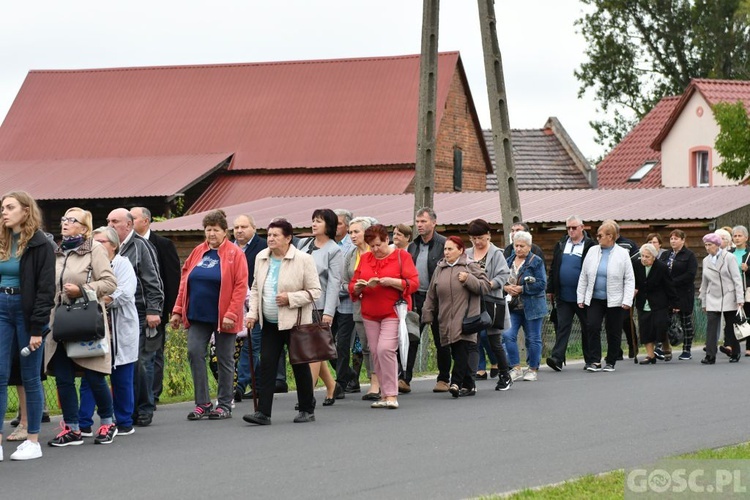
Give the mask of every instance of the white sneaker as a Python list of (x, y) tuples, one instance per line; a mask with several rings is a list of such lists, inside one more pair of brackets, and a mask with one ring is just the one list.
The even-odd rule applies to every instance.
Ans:
[(510, 375), (512, 380), (515, 381), (523, 379), (524, 375), (524, 374), (523, 370), (519, 367), (517, 367), (510, 370)]
[(40, 458), (42, 457), (42, 452), (41, 447), (39, 443), (25, 440), (10, 457), (11, 460), (30, 460)]
[(0, 448), (0, 462), (4, 461), (3, 460), (3, 450), (1, 446)]
[(537, 371), (532, 370), (528, 370), (524, 376), (523, 375), (523, 380), (526, 381), (537, 381)]

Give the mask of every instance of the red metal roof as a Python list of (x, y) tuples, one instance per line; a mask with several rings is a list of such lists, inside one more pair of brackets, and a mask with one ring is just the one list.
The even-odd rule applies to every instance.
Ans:
[[(420, 57), (411, 56), (266, 63), (60, 71), (30, 71), (0, 130), (0, 160), (166, 156), (227, 151), (235, 153), (232, 170), (410, 164), (415, 162)], [(439, 54), (437, 124), (441, 118), (453, 75), (461, 63), (458, 51)]]
[(746, 109), (750, 111), (750, 81), (724, 80), (700, 79), (693, 79), (685, 91), (672, 111), (670, 115), (651, 145), (651, 147), (660, 152), (662, 143), (681, 114), (687, 103), (695, 92), (699, 92), (707, 102), (711, 106), (721, 102), (734, 103), (738, 101), (742, 102)]
[(228, 206), (267, 197), (296, 196), (376, 194), (400, 194), (405, 192), (414, 178), (415, 172), (412, 168), (400, 170), (378, 170), (327, 172), (312, 172), (302, 175), (298, 173), (226, 175), (219, 176), (191, 207), (189, 212), (194, 213), (208, 210), (219, 205)]
[(26, 190), (37, 200), (139, 197), (160, 197), (171, 196), (183, 192), (222, 166), (232, 154), (226, 153), (215, 154), (149, 157), (42, 160), (0, 161), (0, 185), (5, 192), (14, 189)]
[[(661, 187), (661, 153), (653, 149), (651, 145), (655, 136), (661, 131), (681, 98), (677, 97), (664, 97), (635, 127), (597, 166), (597, 180), (599, 188), (619, 188), (623, 189), (654, 188)], [(655, 167), (639, 182), (629, 182), (628, 179), (648, 161), (657, 161)]]
[[(570, 214), (577, 214), (586, 222), (599, 222), (608, 218), (623, 222), (652, 221), (709, 220), (746, 206), (750, 197), (750, 185), (698, 188), (622, 189), (520, 191), (520, 199), (525, 222), (533, 223), (563, 223)], [(297, 228), (309, 228), (312, 211), (319, 208), (348, 208), (358, 216), (373, 216), (380, 222), (390, 226), (401, 223), (412, 224), (414, 194), (389, 195), (282, 197), (269, 197), (224, 208), (230, 220), (242, 213), (252, 214), (260, 228), (264, 227), (275, 217), (284, 216)], [(502, 224), (498, 192), (462, 192), (458, 193), (435, 193), (434, 208), (440, 225), (457, 225), (466, 224), (476, 218), (482, 218), (493, 224)], [(161, 231), (189, 231), (200, 230), (204, 212), (153, 224), (153, 229)]]

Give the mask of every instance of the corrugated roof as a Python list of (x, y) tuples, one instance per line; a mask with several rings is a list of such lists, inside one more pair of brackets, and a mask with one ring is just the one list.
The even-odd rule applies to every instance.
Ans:
[[(653, 149), (651, 145), (654, 139), (662, 129), (680, 100), (680, 96), (664, 97), (635, 127), (597, 166), (597, 179), (599, 188), (622, 188), (626, 189), (653, 188), (661, 187), (661, 153)], [(657, 165), (639, 182), (629, 182), (628, 179), (648, 161), (655, 161)]]
[(183, 192), (222, 166), (231, 157), (230, 153), (215, 153), (213, 154), (149, 157), (72, 159), (52, 160), (0, 161), (0, 184), (4, 191), (15, 189), (27, 190), (36, 200), (142, 197), (160, 197), (171, 196)]
[[(409, 56), (266, 63), (60, 71), (30, 71), (0, 130), (0, 160), (166, 156), (229, 151), (235, 154), (231, 170), (415, 164), (420, 55)], [(438, 56), (437, 108), (439, 125), (452, 79), (460, 60), (458, 52), (447, 52)]]
[(378, 170), (330, 172), (307, 172), (303, 175), (298, 173), (226, 175), (218, 177), (190, 208), (191, 213), (204, 211), (219, 205), (233, 205), (263, 198), (289, 196), (345, 195), (368, 194), (400, 194), (406, 192), (416, 173), (411, 168), (400, 170)]
[(750, 81), (702, 79), (693, 79), (690, 83), (685, 91), (682, 95), (665, 123), (653, 141), (651, 147), (656, 150), (660, 151), (662, 143), (681, 114), (688, 101), (696, 91), (700, 93), (711, 107), (720, 102), (734, 103), (738, 101), (742, 102), (747, 110), (750, 111)]
[[(560, 190), (520, 191), (520, 199), (525, 221), (531, 223), (562, 223), (572, 214), (580, 215), (585, 222), (597, 222), (607, 219), (622, 221), (656, 221), (709, 220), (747, 205), (750, 198), (750, 186), (726, 186), (722, 187), (699, 188)], [(348, 208), (358, 215), (372, 216), (388, 226), (412, 222), (414, 198), (411, 194), (391, 195), (293, 197), (286, 198), (270, 197), (224, 208), (230, 220), (243, 212), (252, 214), (261, 228), (276, 217), (285, 216), (296, 228), (309, 227), (312, 211), (319, 208)], [(478, 217), (494, 224), (502, 223), (498, 192), (461, 192), (457, 193), (435, 193), (434, 208), (438, 217), (438, 225), (463, 225)], [(187, 231), (200, 230), (204, 212), (153, 224), (154, 230), (171, 231)]]

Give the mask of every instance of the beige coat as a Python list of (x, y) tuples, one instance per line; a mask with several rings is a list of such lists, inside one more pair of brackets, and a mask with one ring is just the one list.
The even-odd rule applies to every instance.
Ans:
[[(116, 290), (117, 284), (106, 250), (102, 245), (89, 239), (66, 255), (62, 250), (58, 249), (56, 253), (56, 289), (55, 304), (69, 301), (62, 295), (60, 284), (71, 283), (81, 285), (96, 292), (98, 299), (111, 294)], [(76, 359), (75, 363), (84, 368), (107, 374), (111, 374), (111, 354), (99, 357)], [(52, 335), (48, 335), (46, 341), (44, 363), (46, 374), (54, 375), (49, 363), (56, 351), (58, 344), (54, 340)], [(54, 335), (54, 317), (55, 309), (53, 308), (50, 323), (50, 327)], [(108, 342), (110, 338), (108, 326), (105, 320), (105, 338)], [(88, 275), (89, 265), (91, 265), (92, 273), (90, 282), (86, 283)]]
[(699, 296), (702, 306), (706, 311), (720, 312), (737, 311), (739, 303), (744, 303), (744, 291), (740, 271), (735, 256), (723, 249), (715, 265), (711, 260), (711, 255), (706, 256), (703, 261), (702, 279)]
[[(289, 330), (296, 324), (298, 308), (302, 308), (301, 324), (308, 324), (312, 322), (312, 305), (308, 291), (312, 296), (313, 301), (321, 296), (321, 288), (316, 266), (312, 256), (300, 251), (291, 244), (282, 261), (279, 273), (277, 288), (278, 293), (288, 292), (289, 306), (278, 306), (278, 330)], [(250, 294), (249, 310), (247, 317), (259, 321), (263, 326), (263, 289), (270, 266), (270, 254), (271, 250), (267, 248), (261, 251), (256, 257), (254, 279)]]
[[(454, 266), (449, 266), (444, 258), (439, 262), (432, 277), (422, 311), (421, 323), (431, 323), (437, 313), (439, 324), (439, 333), (441, 346), (447, 346), (461, 340), (477, 342), (477, 334), (462, 335), (462, 324), (465, 316), (475, 316), (480, 314), (481, 308), (480, 299), (482, 294), (490, 292), (490, 284), (483, 270), (474, 262), (469, 262), (466, 254), (462, 254)], [(461, 283), (458, 278), (459, 272), (469, 272), (466, 282)]]

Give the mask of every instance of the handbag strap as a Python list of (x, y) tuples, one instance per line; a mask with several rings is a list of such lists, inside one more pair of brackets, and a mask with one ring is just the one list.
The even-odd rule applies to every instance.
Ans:
[(408, 280), (406, 280), (403, 276), (403, 270), (401, 256), (402, 250), (398, 248), (396, 250), (398, 259), (399, 267), (399, 278), (405, 282), (405, 286), (404, 290), (400, 290), (400, 299), (405, 300), (404, 296), (404, 292), (408, 289)]
[[(322, 320), (319, 311), (315, 307), (314, 302), (315, 302), (310, 291), (305, 289), (304, 291), (307, 293), (310, 298), (313, 310), (313, 321), (319, 324)], [(301, 312), (304, 305), (301, 305), (298, 309), (296, 325), (294, 326), (299, 326), (301, 323)]]

